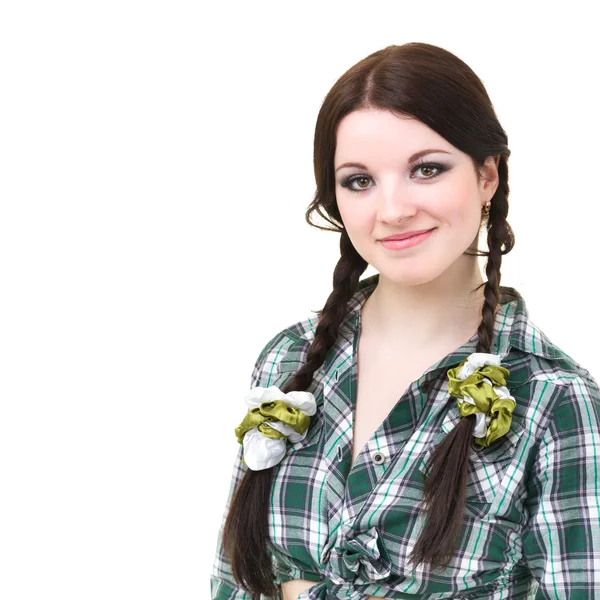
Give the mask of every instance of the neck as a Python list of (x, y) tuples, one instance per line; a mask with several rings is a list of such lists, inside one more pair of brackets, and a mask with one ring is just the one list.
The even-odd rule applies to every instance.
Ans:
[(481, 313), (484, 300), (483, 287), (475, 293), (471, 291), (483, 282), (476, 257), (463, 256), (436, 279), (421, 285), (409, 286), (397, 283), (380, 274), (378, 285), (365, 302), (361, 311), (361, 329), (365, 328), (383, 344), (416, 348), (425, 345), (442, 345), (454, 341), (457, 345), (465, 342), (475, 334), (481, 320)]

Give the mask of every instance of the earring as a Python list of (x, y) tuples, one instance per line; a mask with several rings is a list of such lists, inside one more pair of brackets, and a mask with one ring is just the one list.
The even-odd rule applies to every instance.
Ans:
[(483, 214), (485, 215), (489, 215), (491, 206), (491, 201), (488, 201), (483, 209)]

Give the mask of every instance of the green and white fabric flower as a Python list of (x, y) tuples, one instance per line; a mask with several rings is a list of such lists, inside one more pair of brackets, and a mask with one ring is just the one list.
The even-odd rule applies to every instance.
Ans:
[(235, 430), (238, 442), (243, 445), (243, 458), (249, 469), (256, 470), (267, 469), (279, 463), (285, 455), (287, 439), (295, 443), (305, 438), (311, 418), (316, 412), (316, 403), (313, 393), (302, 391), (283, 392), (276, 386), (252, 388), (246, 396), (245, 401), (249, 409), (242, 422)]
[(473, 432), (476, 443), (482, 446), (487, 446), (509, 431), (516, 402), (506, 386), (506, 379), (510, 373), (508, 369), (501, 366), (501, 356), (496, 354), (482, 353), (473, 353), (454, 368), (448, 370), (449, 383), (448, 388), (451, 395), (457, 399), (458, 410), (461, 417), (476, 414), (476, 425)]

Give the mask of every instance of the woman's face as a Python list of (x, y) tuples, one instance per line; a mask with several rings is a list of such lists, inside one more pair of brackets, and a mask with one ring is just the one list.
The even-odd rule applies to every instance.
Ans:
[[(345, 116), (339, 124), (334, 162), (337, 204), (348, 236), (359, 254), (386, 278), (405, 285), (418, 285), (435, 279), (459, 260), (470, 259), (462, 254), (469, 248), (476, 248), (481, 221), (482, 209), (495, 192), (498, 184), (496, 163), (492, 157), (487, 158), (484, 169), (485, 179), (478, 181), (472, 160), (423, 123), (413, 118), (401, 118), (386, 110), (369, 109), (356, 111)], [(386, 246), (380, 239), (390, 236), (420, 230), (432, 230), (420, 243), (400, 249)]]

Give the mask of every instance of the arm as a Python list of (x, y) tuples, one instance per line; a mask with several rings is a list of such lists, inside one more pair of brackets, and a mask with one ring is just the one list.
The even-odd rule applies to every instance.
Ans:
[(600, 587), (600, 398), (597, 382), (590, 376), (577, 378), (564, 387), (538, 449), (527, 486), (529, 521), (523, 536), (523, 552), (532, 573), (539, 584), (535, 600), (558, 599), (586, 600), (596, 598)]

